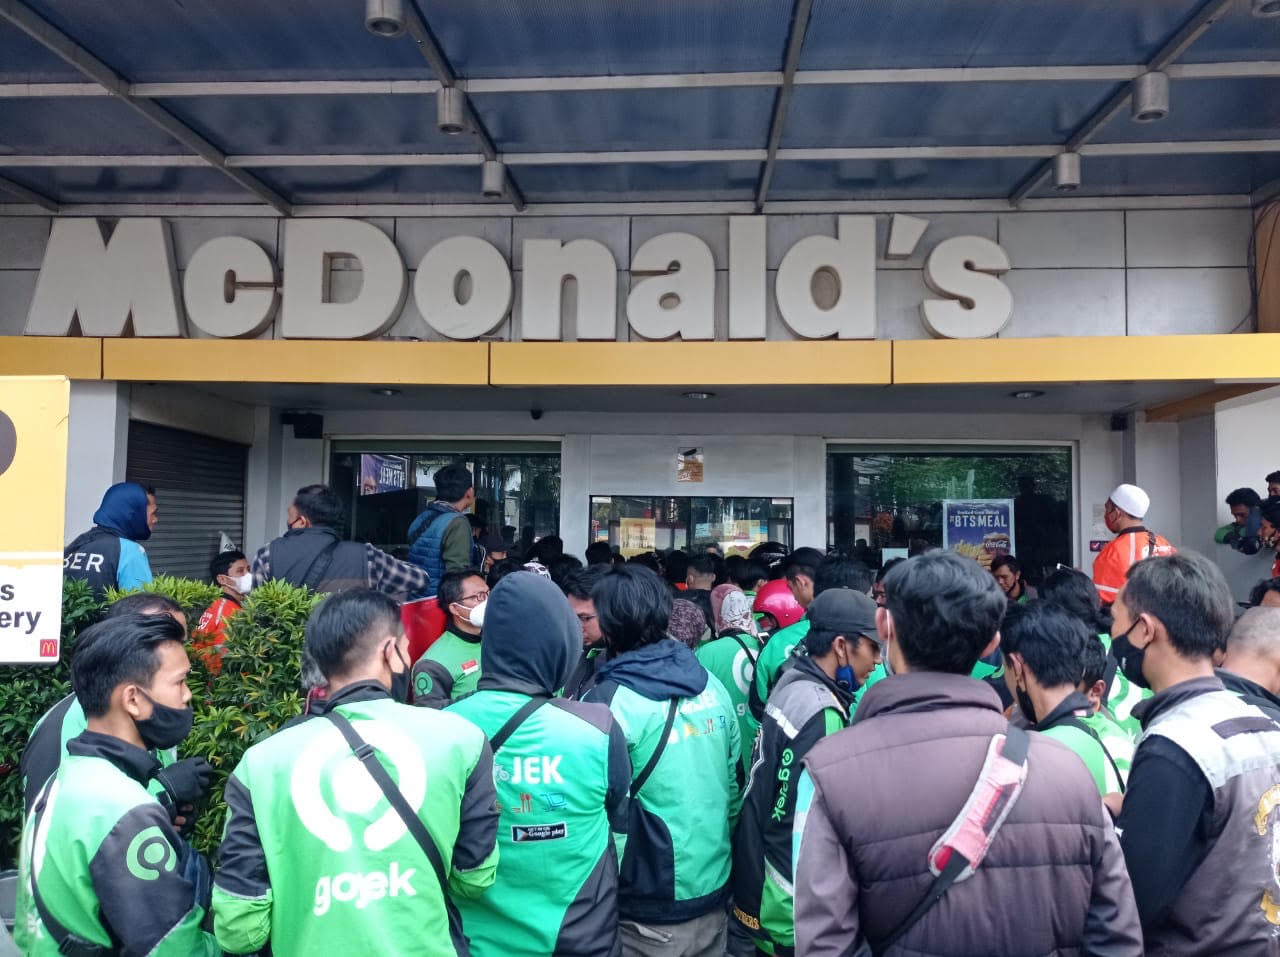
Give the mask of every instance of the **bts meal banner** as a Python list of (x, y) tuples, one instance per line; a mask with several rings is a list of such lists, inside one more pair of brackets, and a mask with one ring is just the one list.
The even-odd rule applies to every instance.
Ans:
[(994, 557), (1011, 553), (1014, 539), (1014, 503), (1012, 499), (992, 499), (988, 500), (943, 500), (943, 547), (973, 558), (989, 570)]
[(64, 377), (0, 377), (0, 501), (7, 502), (5, 535), (0, 543), (0, 664), (56, 663), (59, 657), (69, 401), (69, 380)]

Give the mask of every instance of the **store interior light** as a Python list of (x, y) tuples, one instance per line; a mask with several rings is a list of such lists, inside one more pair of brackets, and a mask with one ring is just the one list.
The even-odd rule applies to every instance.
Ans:
[(1026, 390), (1019, 390), (1009, 393), (1010, 397), (1017, 399), (1030, 399), (1042, 397), (1046, 394), (1043, 390), (1025, 389)]
[(499, 198), (504, 194), (506, 174), (505, 165), (501, 160), (486, 160), (482, 167), (482, 194), (488, 198)]
[(462, 133), (466, 128), (464, 100), (462, 90), (455, 86), (448, 86), (439, 88), (437, 95), (437, 124), (440, 132), (450, 135), (456, 135)]
[(1057, 154), (1054, 160), (1054, 187), (1057, 191), (1064, 192), (1074, 191), (1081, 186), (1081, 158), (1078, 152), (1065, 152)]
[(1164, 118), (1169, 114), (1170, 101), (1169, 78), (1166, 73), (1158, 71), (1148, 71), (1135, 78), (1131, 99), (1131, 116), (1134, 121), (1142, 123), (1154, 122)]
[(396, 388), (384, 387), (379, 388), (374, 388), (369, 391), (373, 394), (384, 397), (393, 397), (401, 394), (401, 390)]
[(1251, 9), (1251, 13), (1254, 17), (1261, 18), (1273, 18), (1280, 17), (1280, 0), (1252, 0)]
[(401, 35), (404, 31), (404, 19), (403, 0), (366, 0), (366, 14), (365, 25), (370, 32), (378, 36), (391, 38)]
[(683, 397), (693, 400), (707, 400), (714, 397), (716, 393), (701, 391), (691, 391), (683, 393)]

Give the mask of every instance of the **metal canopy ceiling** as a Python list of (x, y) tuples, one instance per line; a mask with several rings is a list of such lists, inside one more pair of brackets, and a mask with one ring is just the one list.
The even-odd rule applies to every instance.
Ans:
[[(263, 210), (306, 214), (308, 206), (474, 205), (497, 211), (556, 204), (731, 203), (743, 211), (852, 201), (971, 200), (1020, 202), (1055, 197), (1051, 162), (1065, 148), (1083, 155), (1083, 182), (1075, 197), (1246, 194), (1257, 204), (1280, 193), (1280, 18), (1253, 15), (1263, 0), (621, 0), (404, 0), (407, 33), (383, 38), (366, 31), (363, 0), (111, 0), (0, 0), (0, 201), (57, 208), (110, 204), (263, 204)], [(1152, 67), (1171, 77), (1171, 113), (1153, 124), (1131, 121), (1128, 95), (1133, 79)], [(463, 90), (475, 131), (449, 136), (436, 129), (437, 90), (455, 84)], [(507, 162), (503, 197), (482, 198), (480, 164), (495, 156)]]

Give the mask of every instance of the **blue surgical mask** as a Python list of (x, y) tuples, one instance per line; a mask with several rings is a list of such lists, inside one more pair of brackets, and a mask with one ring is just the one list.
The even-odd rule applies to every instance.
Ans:
[(852, 691), (856, 689), (857, 683), (853, 669), (847, 665), (842, 665), (837, 667), (835, 677), (836, 684), (848, 691)]

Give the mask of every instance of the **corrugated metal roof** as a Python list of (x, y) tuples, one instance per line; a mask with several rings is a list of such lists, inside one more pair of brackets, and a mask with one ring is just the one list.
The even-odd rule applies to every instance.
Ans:
[[(1089, 141), (1080, 196), (1260, 192), (1280, 175), (1280, 19), (1251, 16), (1249, 0), (814, 0), (796, 63), (799, 73), (781, 124), (780, 153), (766, 199), (815, 201), (997, 198), (1009, 196), (1196, 15), (1210, 9), (1218, 18), (1173, 61), (1170, 115), (1161, 122), (1137, 125), (1123, 108)], [(258, 201), (250, 175), (292, 203), (478, 203), (483, 142), (471, 133), (451, 137), (436, 130), (435, 73), (409, 34), (387, 39), (368, 32), (359, 0), (21, 0), (21, 6), (118, 73), (146, 109), (156, 104), (243, 170), (239, 183), (194, 156), (190, 138), (95, 88), (90, 79), (0, 13), (0, 202), (6, 179), (60, 204), (157, 202), (250, 203)], [(807, 0), (421, 0), (404, 0), (439, 44), (499, 154), (511, 155), (510, 178), (532, 203), (756, 200), (794, 17)], [(1089, 155), (1107, 144), (1132, 144), (1150, 155)], [(1038, 181), (1031, 197), (1052, 195), (1052, 179)], [(962, 156), (931, 153), (937, 147), (966, 149)]]

